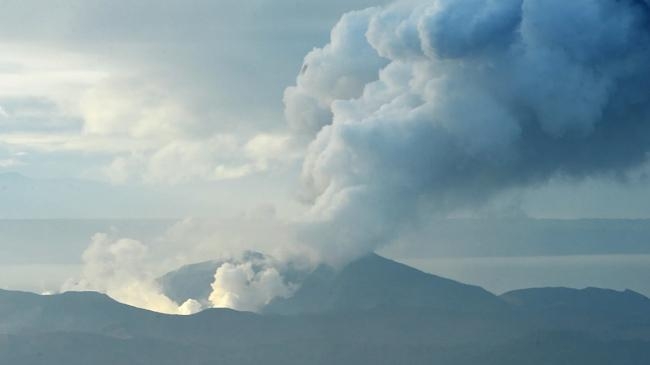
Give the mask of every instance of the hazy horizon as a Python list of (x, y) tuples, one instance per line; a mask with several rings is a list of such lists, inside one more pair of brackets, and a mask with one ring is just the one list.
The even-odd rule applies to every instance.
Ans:
[[(483, 287), (497, 294), (512, 290), (533, 287), (560, 286), (579, 288), (598, 287), (620, 290), (631, 289), (650, 296), (650, 283), (643, 279), (650, 274), (650, 250), (645, 239), (650, 233), (650, 220), (558, 220), (518, 218), (460, 218), (435, 221), (429, 231), (440, 227), (435, 243), (426, 229), (379, 251), (383, 255), (427, 272)], [(82, 268), (81, 256), (96, 232), (112, 232), (116, 235), (130, 237), (154, 245), (167, 230), (180, 220), (173, 219), (119, 220), (89, 219), (21, 219), (17, 220), (0, 220), (0, 254), (0, 288), (31, 291), (39, 293), (58, 291), (65, 281), (75, 277)], [(194, 260), (200, 262), (219, 258), (218, 252), (214, 251)], [(623, 241), (612, 239), (622, 232), (630, 232)], [(178, 268), (171, 265), (167, 270)]]

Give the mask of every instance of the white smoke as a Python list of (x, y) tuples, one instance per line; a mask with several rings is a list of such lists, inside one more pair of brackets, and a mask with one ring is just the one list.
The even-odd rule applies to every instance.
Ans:
[(339, 23), (335, 26), (331, 33), (331, 42), (321, 49), (316, 49), (307, 55), (296, 86), (287, 88), (284, 95), (285, 107), (285, 116), (290, 126), (298, 133), (312, 134), (317, 132), (331, 120), (330, 106), (333, 101), (355, 97), (363, 90), (365, 84), (375, 79), (377, 70), (386, 64), (385, 60), (378, 56), (365, 39), (364, 35), (365, 29), (371, 16), (378, 9), (371, 8), (363, 11), (352, 12), (343, 16)]
[(83, 267), (80, 278), (66, 282), (63, 286), (62, 291), (78, 290), (89, 290), (102, 292), (120, 302), (137, 307), (168, 314), (192, 314), (201, 310), (201, 305), (196, 301), (191, 299), (180, 305), (174, 302), (164, 295), (156, 282), (154, 273), (149, 271), (146, 263), (149, 249), (139, 241), (127, 238), (119, 239), (113, 239), (105, 233), (97, 233), (92, 238), (90, 246), (85, 250), (82, 256)]
[[(284, 277), (289, 264), (293, 270), (307, 271), (315, 264), (299, 250), (283, 244), (287, 236), (287, 226), (266, 208), (263, 212), (251, 212), (250, 216), (216, 220), (187, 218), (172, 225), (165, 233), (148, 244), (129, 238), (115, 238), (117, 232), (94, 234), (88, 247), (82, 254), (82, 270), (78, 278), (69, 280), (62, 287), (63, 291), (91, 290), (105, 293), (117, 301), (137, 307), (168, 314), (193, 314), (207, 308), (228, 308), (250, 311), (258, 311), (275, 298), (285, 298), (293, 294), (297, 286)], [(222, 263), (215, 271), (209, 298), (192, 298), (177, 304), (163, 292), (158, 279), (163, 275), (184, 265), (206, 260), (212, 259)], [(277, 258), (248, 250), (255, 249), (275, 254)]]
[(413, 0), (398, 2), (390, 6), (346, 14), (332, 31), (330, 44), (309, 53), (295, 85), (285, 91), (285, 110), (289, 125), (301, 136), (312, 136), (302, 173), (303, 197), (313, 205), (299, 234), (331, 261), (347, 260), (391, 241), (406, 224), (414, 223), (421, 214), (446, 214), (467, 206), (476, 206), (509, 189), (543, 183), (556, 176), (576, 178), (599, 175), (623, 175), (645, 162), (650, 148), (650, 67), (650, 11), (647, 2), (628, 0)]
[(204, 309), (202, 304), (198, 301), (193, 299), (188, 299), (182, 304), (178, 307), (178, 314), (185, 315), (191, 315), (199, 312)]
[(215, 308), (223, 307), (247, 311), (258, 311), (275, 298), (285, 298), (291, 296), (295, 290), (294, 286), (286, 282), (276, 267), (266, 260), (262, 261), (253, 261), (249, 260), (241, 263), (225, 263), (216, 270), (209, 300)]

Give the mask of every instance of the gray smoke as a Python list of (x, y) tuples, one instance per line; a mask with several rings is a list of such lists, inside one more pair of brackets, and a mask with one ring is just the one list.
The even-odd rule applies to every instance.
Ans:
[(508, 189), (543, 183), (557, 175), (577, 179), (593, 176), (621, 176), (645, 163), (650, 146), (650, 4), (640, 0), (418, 0), (398, 2), (386, 7), (346, 13), (332, 31), (330, 44), (309, 53), (295, 85), (285, 90), (285, 115), (296, 134), (311, 141), (302, 171), (303, 197), (313, 205), (302, 229), (302, 239), (309, 241), (330, 260), (342, 260), (372, 250), (394, 238), (405, 225), (416, 221), (420, 214), (445, 213), (482, 203)]

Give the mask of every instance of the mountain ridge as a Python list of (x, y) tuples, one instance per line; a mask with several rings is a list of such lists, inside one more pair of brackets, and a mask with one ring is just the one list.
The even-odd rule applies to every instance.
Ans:
[[(37, 365), (55, 363), (79, 365), (92, 361), (97, 365), (113, 365), (117, 363), (172, 365), (181, 361), (188, 365), (205, 365), (217, 362), (237, 365), (266, 363), (270, 365), (303, 364), (421, 364), (466, 365), (575, 364), (605, 365), (616, 359), (619, 365), (645, 365), (650, 355), (650, 321), (644, 322), (625, 314), (626, 307), (614, 308), (605, 316), (583, 308), (594, 301), (593, 290), (566, 290), (533, 289), (495, 295), (481, 288), (429, 274), (372, 254), (337, 272), (321, 268), (303, 282), (309, 300), (293, 304), (287, 314), (267, 310), (260, 314), (223, 309), (211, 309), (189, 316), (160, 314), (121, 304), (102, 294), (90, 292), (72, 292), (50, 295), (0, 290), (0, 364)], [(599, 297), (614, 297), (607, 305), (631, 302), (650, 314), (650, 299), (633, 292), (598, 289)], [(578, 306), (548, 306), (548, 302), (557, 303), (556, 297), (575, 300)], [(312, 306), (328, 295), (334, 298), (321, 306)], [(398, 305), (396, 299), (401, 299), (412, 305)], [(472, 306), (462, 301), (480, 299)]]
[(480, 287), (461, 283), (453, 280), (430, 274), (372, 253), (345, 266), (339, 272), (320, 267), (316, 278), (309, 276), (305, 279), (308, 284), (315, 280), (322, 286), (320, 292), (315, 293), (311, 285), (301, 287), (292, 297), (285, 299), (278, 299), (265, 308), (263, 312), (287, 314), (350, 310), (364, 310), (382, 307), (428, 307), (445, 310), (465, 308), (470, 309), (496, 309), (501, 306), (501, 301), (495, 295)]

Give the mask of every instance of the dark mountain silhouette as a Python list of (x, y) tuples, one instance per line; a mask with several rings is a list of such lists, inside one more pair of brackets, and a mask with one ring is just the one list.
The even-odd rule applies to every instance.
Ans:
[[(301, 288), (290, 298), (273, 301), (263, 309), (265, 313), (285, 314), (316, 313), (335, 311), (362, 310), (386, 307), (417, 307), (475, 311), (498, 310), (504, 308), (504, 302), (493, 294), (479, 287), (460, 283), (452, 280), (429, 274), (385, 258), (375, 254), (371, 254), (353, 262), (338, 270), (325, 265), (318, 266), (311, 274), (293, 270), (283, 273), (285, 277), (289, 276), (290, 280), (302, 283)], [(220, 261), (207, 261), (182, 267), (163, 276), (158, 280), (165, 294), (179, 304), (188, 299), (196, 299), (205, 302), (210, 294), (215, 271), (224, 262)]]
[(264, 312), (287, 314), (376, 309), (377, 308), (427, 308), (441, 310), (468, 311), (493, 311), (505, 308), (504, 302), (493, 294), (479, 287), (463, 284), (452, 280), (429, 274), (374, 254), (372, 254), (351, 263), (338, 272), (323, 265), (307, 277), (303, 285), (291, 298), (278, 300), (268, 305)]
[(635, 337), (639, 334), (643, 334), (641, 338), (650, 339), (650, 299), (632, 290), (617, 291), (609, 289), (593, 288), (575, 289), (574, 288), (536, 288), (511, 291), (500, 296), (504, 300), (528, 319), (536, 322), (538, 327), (564, 330), (589, 332), (600, 337), (613, 338)]
[(307, 276), (294, 298), (271, 303), (263, 315), (223, 309), (212, 309), (190, 316), (165, 315), (123, 305), (102, 294), (86, 292), (44, 296), (22, 292), (0, 291), (0, 364), (24, 365), (49, 364), (81, 365), (91, 363), (99, 365), (132, 364), (260, 364), (447, 364), (451, 365), (596, 364), (646, 365), (650, 356), (650, 300), (637, 293), (588, 288), (583, 290), (552, 288), (519, 290), (497, 296), (477, 287), (430, 275), (372, 254), (356, 261), (337, 271), (323, 266)]
[(577, 314), (601, 315), (630, 316), (628, 317), (650, 318), (650, 299), (637, 292), (630, 290), (618, 291), (609, 289), (593, 288), (578, 289), (558, 287), (549, 287), (547, 288), (534, 288), (511, 291), (501, 295), (502, 299), (515, 306), (541, 312), (557, 312)]

